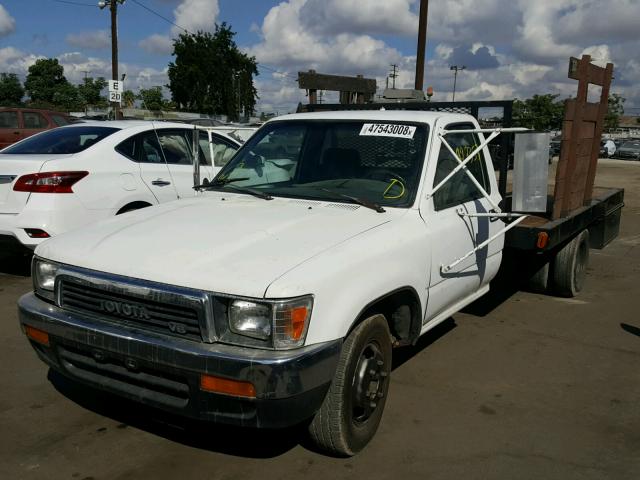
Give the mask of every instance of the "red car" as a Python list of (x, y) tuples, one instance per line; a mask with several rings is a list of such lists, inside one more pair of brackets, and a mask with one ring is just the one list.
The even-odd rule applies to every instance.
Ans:
[(0, 108), (0, 150), (16, 142), (34, 134), (46, 130), (69, 124), (73, 121), (67, 114), (53, 111), (24, 108)]

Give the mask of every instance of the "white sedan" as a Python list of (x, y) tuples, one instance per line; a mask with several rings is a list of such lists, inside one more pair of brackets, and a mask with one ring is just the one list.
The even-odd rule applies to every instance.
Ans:
[[(138, 121), (115, 121), (111, 122), (81, 123), (47, 131), (28, 138), (0, 151), (0, 250), (21, 245), (32, 248), (51, 236), (129, 211), (194, 195), (192, 147), (193, 127), (178, 123)], [(210, 180), (231, 157), (240, 146), (240, 142), (226, 134), (199, 130), (201, 178)]]

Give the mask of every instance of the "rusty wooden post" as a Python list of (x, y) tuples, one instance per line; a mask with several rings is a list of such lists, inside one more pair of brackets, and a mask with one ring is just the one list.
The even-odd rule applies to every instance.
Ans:
[(604, 127), (604, 122), (608, 109), (608, 101), (609, 97), (611, 80), (613, 76), (613, 63), (608, 63), (605, 70), (599, 107), (598, 109), (596, 126), (595, 131), (595, 139), (598, 141), (594, 141), (591, 153), (591, 159), (589, 167), (583, 204), (588, 206), (592, 199), (594, 185), (597, 168), (600, 149), (600, 141)]
[[(577, 97), (566, 102), (562, 134), (562, 145), (561, 154), (556, 173), (553, 214), (551, 218), (556, 219), (566, 215), (570, 211), (590, 202), (592, 195), (604, 118), (607, 110), (607, 102), (613, 69), (613, 65), (609, 64), (606, 69), (591, 64), (591, 56), (585, 55), (579, 60), (573, 57), (570, 61), (569, 77), (579, 81)], [(588, 90), (589, 84), (602, 86), (602, 93), (599, 103), (588, 103)]]

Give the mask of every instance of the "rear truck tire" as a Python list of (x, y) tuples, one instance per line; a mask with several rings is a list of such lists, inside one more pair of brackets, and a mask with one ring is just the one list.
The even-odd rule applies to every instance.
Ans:
[(549, 281), (550, 265), (548, 261), (530, 277), (527, 283), (527, 289), (534, 293), (547, 293), (549, 286)]
[(588, 230), (584, 230), (560, 250), (556, 255), (553, 262), (553, 290), (557, 295), (569, 298), (576, 296), (582, 290), (585, 280), (589, 257), (589, 234)]
[(383, 315), (374, 315), (361, 322), (347, 337), (344, 343), (336, 372), (331, 386), (321, 406), (309, 426), (309, 433), (312, 440), (320, 449), (337, 456), (352, 456), (364, 448), (375, 434), (381, 420), (388, 392), (392, 358), (392, 350), (391, 337), (387, 321)]

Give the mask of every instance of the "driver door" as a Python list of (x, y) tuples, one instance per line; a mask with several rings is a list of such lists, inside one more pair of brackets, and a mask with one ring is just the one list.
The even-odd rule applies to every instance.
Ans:
[[(459, 213), (490, 213), (492, 206), (462, 170), (457, 173), (426, 202), (421, 205), (431, 239), (432, 255), (429, 289), (429, 299), (425, 321), (429, 321), (450, 310), (456, 310), (488, 286), (488, 282), (495, 274), (500, 263), (503, 238), (498, 239), (468, 258), (447, 274), (442, 271), (443, 266), (449, 265), (501, 230), (504, 225), (501, 221), (487, 217), (470, 217)], [(500, 201), (495, 177), (487, 147), (466, 165), (496, 204)], [(434, 146), (438, 156), (435, 165), (431, 165), (427, 184), (433, 189), (459, 164), (443, 143)], [(446, 139), (463, 161), (480, 143), (482, 138), (476, 133), (447, 134)], [(449, 130), (472, 129), (476, 127), (471, 124), (450, 124), (445, 127)]]

